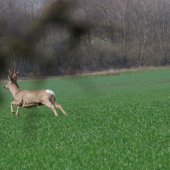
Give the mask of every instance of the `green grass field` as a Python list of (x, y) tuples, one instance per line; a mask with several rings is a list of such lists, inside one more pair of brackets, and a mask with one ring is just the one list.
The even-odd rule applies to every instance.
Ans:
[(55, 117), (53, 112), (45, 106), (31, 109), (21, 108), (19, 117), (10, 112), (10, 102), (14, 100), (9, 90), (2, 89), (5, 83), (0, 83), (1, 95), (2, 101), (0, 107), (0, 169), (8, 169), (17, 170), (21, 169), (34, 170), (46, 169), (77, 170), (87, 169), (104, 170), (109, 169), (113, 170), (117, 169), (128, 170), (161, 170), (170, 169), (170, 69), (164, 69), (155, 71), (140, 71), (133, 75), (129, 72), (122, 75), (105, 76), (77, 78), (61, 78), (42, 81), (23, 81), (18, 83), (21, 89), (35, 90), (40, 89), (50, 89), (55, 92), (57, 101), (70, 116), (65, 116), (58, 110), (59, 117)]

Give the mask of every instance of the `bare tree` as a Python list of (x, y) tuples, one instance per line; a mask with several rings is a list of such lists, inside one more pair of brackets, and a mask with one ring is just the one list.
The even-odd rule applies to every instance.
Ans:
[(157, 38), (159, 45), (160, 50), (161, 50), (162, 59), (162, 63), (165, 67), (167, 64), (167, 54), (169, 46), (170, 36), (169, 28), (170, 26), (170, 19), (169, 21), (170, 15), (170, 10), (169, 12), (170, 3), (165, 1), (165, 2), (160, 0), (156, 2), (154, 8), (155, 6), (154, 17), (154, 24), (156, 32)]

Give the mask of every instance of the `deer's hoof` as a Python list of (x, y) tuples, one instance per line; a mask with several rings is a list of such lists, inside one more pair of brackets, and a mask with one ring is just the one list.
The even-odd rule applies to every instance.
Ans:
[(17, 116), (19, 116), (19, 113), (16, 113)]
[(15, 113), (15, 111), (11, 111), (11, 113)]

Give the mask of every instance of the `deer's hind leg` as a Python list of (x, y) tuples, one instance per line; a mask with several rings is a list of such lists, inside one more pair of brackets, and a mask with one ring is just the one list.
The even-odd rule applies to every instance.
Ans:
[(55, 96), (50, 96), (50, 99), (49, 99), (52, 104), (55, 106), (53, 107), (60, 109), (64, 115), (68, 115), (59, 104), (56, 103), (56, 101)]
[(48, 100), (46, 101), (41, 103), (47, 106), (52, 109), (56, 117), (57, 115), (58, 117), (57, 111), (56, 113), (55, 106)]
[(60, 105), (55, 102), (55, 107), (61, 110), (64, 115), (68, 115), (63, 109)]

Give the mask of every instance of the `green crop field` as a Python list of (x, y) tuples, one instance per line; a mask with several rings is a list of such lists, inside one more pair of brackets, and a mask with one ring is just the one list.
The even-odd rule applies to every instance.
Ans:
[(60, 110), (57, 110), (59, 117), (55, 117), (54, 113), (46, 106), (31, 109), (21, 108), (19, 117), (10, 112), (10, 102), (14, 100), (9, 90), (2, 89), (5, 83), (0, 83), (1, 94), (0, 117), (0, 169), (7, 169), (18, 170), (22, 169), (33, 170), (47, 169), (76, 170), (88, 169), (103, 170), (111, 169), (136, 170), (157, 170), (170, 169), (170, 69), (161, 69), (163, 70), (151, 71), (152, 70), (139, 71), (134, 74), (128, 72), (121, 75), (100, 76), (96, 77), (62, 78), (51, 79), (44, 81), (22, 81), (18, 83), (21, 89), (35, 90), (40, 89), (50, 89), (55, 92), (57, 101), (69, 115), (67, 116), (63, 115)]

